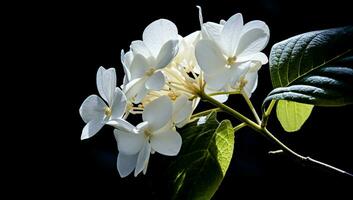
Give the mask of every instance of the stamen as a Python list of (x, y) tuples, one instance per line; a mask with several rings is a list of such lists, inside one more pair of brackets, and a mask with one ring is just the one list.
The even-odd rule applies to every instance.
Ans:
[(151, 67), (153, 68), (148, 69), (145, 73), (146, 76), (152, 76), (155, 71), (155, 68)]
[(109, 107), (105, 107), (104, 112), (107, 117), (110, 117), (112, 114), (112, 112), (110, 108)]
[(241, 90), (245, 87), (248, 82), (246, 79), (242, 78), (240, 81), (239, 88)]
[(172, 91), (168, 93), (169, 98), (173, 101), (174, 101), (181, 95), (175, 91)]
[(147, 128), (147, 129), (144, 130), (144, 134), (145, 138), (150, 138), (152, 134), (152, 131), (151, 130)]
[(231, 65), (235, 63), (236, 62), (236, 58), (234, 55), (233, 57), (229, 57), (227, 60), (227, 65)]

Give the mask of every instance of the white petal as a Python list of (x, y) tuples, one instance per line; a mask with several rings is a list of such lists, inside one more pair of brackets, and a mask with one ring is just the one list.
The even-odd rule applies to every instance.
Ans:
[(207, 116), (202, 116), (202, 118), (201, 116), (197, 122), (197, 126), (201, 125), (206, 123), (207, 119)]
[(218, 46), (212, 41), (210, 40), (200, 40), (197, 44), (195, 50), (195, 55), (198, 63), (200, 67), (205, 73), (206, 75), (210, 75), (218, 73), (220, 69), (221, 70), (224, 69), (226, 64), (226, 60)]
[(123, 48), (121, 51), (121, 61), (125, 66), (126, 64), (126, 68), (129, 69), (134, 56), (133, 52), (130, 50), (127, 52), (125, 54)]
[(166, 67), (173, 59), (177, 54), (178, 52), (178, 47), (179, 41), (177, 40), (169, 40), (164, 44), (160, 50), (156, 60), (156, 69), (160, 69)]
[(230, 57), (234, 56), (235, 52), (243, 26), (243, 18), (241, 14), (237, 13), (228, 19), (223, 28), (222, 31), (221, 35), (222, 41), (221, 41), (223, 49), (225, 53), (228, 57)]
[(250, 99), (251, 95), (255, 90), (257, 86), (258, 82), (258, 75), (257, 71), (255, 72), (247, 73), (245, 77), (245, 80), (247, 80), (247, 83), (244, 88), (243, 88), (245, 92)]
[(113, 119), (115, 120), (110, 120), (105, 124), (110, 125), (119, 130), (122, 130), (126, 132), (137, 133), (137, 131), (136, 127), (131, 124), (127, 121), (123, 119)]
[(108, 68), (103, 74), (104, 81), (103, 82), (103, 90), (105, 93), (105, 94), (108, 99), (108, 105), (112, 105), (115, 93), (115, 89), (117, 85), (116, 82), (116, 72), (114, 68)]
[[(201, 69), (198, 64), (194, 64), (194, 67), (192, 69), (193, 72), (197, 74), (200, 74), (201, 70)], [(196, 62), (195, 61), (195, 63), (196, 63)]]
[(241, 56), (237, 57), (237, 62), (255, 61), (257, 61), (261, 62), (262, 65), (267, 64), (268, 60), (268, 58), (264, 53), (260, 52), (252, 54), (245, 56)]
[(119, 152), (117, 160), (117, 168), (120, 176), (123, 178), (129, 175), (135, 168), (137, 161), (138, 154), (132, 155), (127, 155), (123, 153)]
[(208, 88), (212, 90), (218, 91), (224, 88), (229, 81), (230, 77), (230, 70), (224, 67), (224, 68), (219, 70), (218, 73), (210, 75), (206, 75), (205, 73), (205, 81), (207, 85)]
[(182, 139), (179, 133), (173, 130), (168, 130), (170, 131), (163, 132), (152, 136), (150, 140), (152, 148), (159, 153), (165, 155), (170, 156), (174, 156), (178, 154), (180, 150), (182, 143)]
[(140, 123), (135, 127), (137, 128), (139, 132), (143, 133), (145, 129), (146, 130), (148, 127), (148, 123), (149, 122), (145, 121)]
[(198, 41), (200, 40), (201, 33), (200, 31), (196, 31), (192, 33), (183, 38), (186, 43), (190, 45), (195, 46)]
[(197, 63), (195, 56), (195, 46), (200, 39), (201, 37), (201, 33), (200, 31), (196, 31), (181, 39), (180, 42), (178, 54), (174, 59), (173, 61), (177, 64), (183, 67), (184, 67), (187, 72), (193, 71), (198, 74), (200, 74), (200, 69)]
[(79, 110), (79, 112), (84, 122), (87, 123), (92, 120), (103, 119), (104, 117), (104, 110), (107, 106), (103, 100), (99, 97), (96, 95), (91, 95), (85, 99), (81, 106)]
[(265, 22), (258, 20), (255, 20), (251, 21), (245, 24), (242, 30), (241, 36), (242, 35), (243, 35), (249, 31), (253, 29), (259, 29), (263, 30), (264, 33), (268, 35), (270, 34), (270, 32), (269, 28)]
[(121, 64), (122, 62), (124, 72), (126, 77), (124, 81), (124, 86), (125, 84), (125, 83), (131, 80), (131, 74), (129, 68), (131, 64), (133, 57), (132, 53), (133, 52), (129, 51), (125, 54), (123, 48), (121, 51)]
[(178, 124), (179, 123), (187, 119), (191, 116), (193, 110), (192, 107), (192, 101), (189, 101), (187, 97), (188, 96), (182, 95), (178, 97), (174, 103), (173, 108), (173, 117), (174, 123)]
[(178, 32), (177, 28), (174, 23), (168, 20), (164, 19), (160, 19), (153, 22), (146, 27), (143, 33), (143, 41), (154, 57), (157, 58), (158, 55), (162, 47), (167, 41), (172, 40), (177, 40), (178, 38)]
[(246, 74), (249, 70), (251, 66), (251, 62), (245, 62), (243, 63), (236, 63), (231, 66), (230, 75), (231, 79), (230, 80), (230, 86), (233, 87), (240, 81), (241, 77), (245, 76)]
[(111, 113), (112, 111), (111, 119), (117, 119), (122, 117), (125, 112), (127, 104), (127, 100), (125, 95), (118, 87), (115, 89), (115, 93), (112, 106), (111, 107)]
[(256, 72), (261, 68), (262, 64), (260, 61), (258, 61), (254, 60), (256, 61), (251, 61), (250, 63), (250, 67), (248, 72)]
[(190, 118), (186, 118), (188, 119), (183, 119), (185, 120), (181, 121), (177, 124), (174, 125), (178, 128), (182, 128), (183, 127), (190, 122)]
[(102, 97), (108, 104), (108, 105), (112, 105), (113, 97), (114, 97), (114, 93), (116, 86), (116, 73), (114, 68), (110, 68), (106, 70), (102, 67), (100, 67), (97, 72), (97, 86), (99, 93)]
[(238, 46), (237, 45), (236, 55), (240, 57), (241, 56), (245, 56), (260, 52), (260, 51), (264, 49), (267, 44), (269, 40), (269, 29), (267, 25), (264, 22), (260, 21), (251, 21), (244, 26), (245, 31), (242, 34), (240, 38)]
[(202, 25), (202, 37), (203, 39), (212, 40), (218, 44), (216, 45), (220, 45), (221, 36), (222, 28), (223, 30), (223, 25), (218, 24), (213, 22), (208, 22)]
[(200, 98), (195, 98), (197, 99), (194, 99), (192, 103), (193, 103), (192, 108), (193, 106), (193, 112), (195, 110), (198, 105), (200, 101)]
[(145, 83), (147, 79), (147, 77), (143, 77), (145, 78), (141, 78), (135, 79), (128, 83), (125, 88), (125, 93), (127, 98), (135, 103), (140, 103), (141, 101), (147, 93), (147, 89), (145, 87)]
[(137, 162), (134, 175), (135, 177), (142, 171), (146, 168), (147, 168), (149, 160), (151, 149), (151, 145), (146, 141), (144, 144), (143, 148), (141, 150), (138, 155)]
[(106, 70), (105, 68), (101, 66), (98, 70), (96, 76), (96, 82), (98, 91), (101, 97), (107, 102), (108, 102), (108, 97), (106, 96), (103, 88), (104, 86), (103, 81), (104, 83), (104, 73)]
[(166, 125), (168, 121), (170, 121), (172, 117), (172, 103), (168, 96), (162, 96), (148, 104), (145, 108), (142, 115), (143, 121), (147, 121), (152, 131), (158, 130), (159, 129)]
[(134, 101), (133, 103), (137, 104), (142, 102), (143, 101), (143, 97), (144, 99), (148, 93), (148, 89), (146, 87), (142, 87), (140, 91), (139, 91), (135, 97)]
[(131, 43), (130, 48), (134, 55), (139, 54), (146, 58), (148, 58), (152, 56), (152, 55), (147, 47), (144, 42), (140, 40), (136, 40)]
[(145, 136), (142, 134), (137, 134), (133, 132), (128, 132), (124, 130), (122, 130), (114, 129), (114, 135), (118, 145), (119, 152), (121, 152), (127, 155), (132, 155), (136, 154), (140, 151), (144, 144), (145, 140)]
[(148, 62), (145, 57), (140, 54), (136, 54), (133, 59), (130, 67), (131, 79), (133, 80), (137, 78), (141, 78), (141, 77), (145, 76), (145, 74), (150, 67)]
[(119, 87), (124, 90), (125, 90), (125, 88), (129, 81), (130, 81), (128, 77), (125, 75), (123, 78), (123, 82), (121, 86)]
[(229, 96), (228, 94), (221, 94), (223, 95), (219, 95), (213, 96), (214, 99), (221, 103), (223, 103), (227, 101)]
[(199, 18), (200, 26), (202, 26), (203, 22), (202, 8), (199, 6), (195, 6), (198, 8), (199, 14)]
[(105, 123), (103, 119), (99, 120), (92, 120), (87, 123), (83, 129), (81, 137), (81, 140), (87, 139), (93, 136), (103, 127)]
[(157, 71), (159, 72), (156, 72), (151, 76), (148, 78), (145, 84), (146, 88), (152, 90), (159, 90), (163, 88), (161, 87), (163, 87), (165, 83), (165, 79), (164, 75), (161, 71)]

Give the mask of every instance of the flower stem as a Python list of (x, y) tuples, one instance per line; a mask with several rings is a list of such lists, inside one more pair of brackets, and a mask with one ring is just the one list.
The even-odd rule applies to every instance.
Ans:
[(276, 103), (276, 100), (272, 100), (270, 103), (269, 107), (267, 109), (263, 114), (261, 122), (261, 127), (265, 128), (267, 124), (268, 120), (269, 117), (273, 108)]
[(195, 118), (204, 116), (210, 114), (212, 112), (217, 112), (221, 110), (220, 108), (213, 108), (215, 109), (211, 109), (200, 112), (197, 113), (192, 115), (191, 118)]
[(251, 110), (258, 124), (262, 123), (261, 122), (261, 121), (258, 114), (257, 113), (254, 107), (247, 94), (243, 91), (241, 93), (246, 102)]
[[(231, 115), (239, 120), (243, 122), (240, 126), (248, 126), (265, 137), (279, 146), (283, 151), (297, 160), (302, 163), (305, 164), (318, 167), (329, 171), (334, 171), (340, 174), (351, 176), (353, 177), (353, 174), (351, 174), (343, 170), (337, 168), (328, 164), (322, 162), (311, 158), (303, 156), (297, 153), (288, 147), (284, 144), (278, 139), (269, 131), (264, 127), (261, 126), (260, 123), (258, 124), (254, 122), (228, 106), (219, 102), (203, 92), (200, 93), (200, 98), (203, 100), (208, 102), (212, 104)], [(267, 114), (271, 112), (272, 108), (275, 103), (271, 102), (272, 106), (269, 107)]]
[(248, 125), (248, 126), (253, 127), (258, 127), (258, 129), (262, 128), (257, 124), (251, 120), (235, 110), (224, 104), (219, 102), (210, 96), (206, 94), (203, 92), (201, 92), (200, 97), (201, 99), (210, 103), (214, 105), (224, 111), (228, 113), (234, 117)]
[(235, 132), (246, 126), (246, 123), (242, 123), (233, 128), (234, 133)]
[(309, 157), (303, 156), (297, 153), (288, 147), (279, 140), (270, 132), (265, 128), (261, 128), (261, 133), (272, 141), (280, 146), (282, 150), (290, 155), (291, 155), (302, 163), (306, 165), (310, 165), (315, 167), (315, 166), (328, 171), (334, 171), (344, 175), (347, 175), (353, 177), (353, 174), (351, 174), (341, 169), (337, 168), (333, 166), (320, 161), (314, 159)]

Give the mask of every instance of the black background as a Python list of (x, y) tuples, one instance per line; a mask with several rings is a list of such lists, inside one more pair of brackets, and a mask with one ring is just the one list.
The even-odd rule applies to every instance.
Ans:
[[(85, 124), (79, 116), (78, 109), (86, 97), (97, 92), (95, 81), (96, 72), (99, 66), (116, 68), (118, 80), (122, 81), (123, 71), (120, 62), (120, 49), (128, 50), (131, 41), (141, 39), (144, 28), (153, 21), (160, 18), (169, 19), (177, 25), (180, 35), (184, 36), (199, 29), (198, 12), (195, 5), (202, 5), (204, 20), (217, 22), (221, 19), (226, 19), (238, 12), (242, 12), (245, 22), (257, 19), (267, 22), (271, 32), (270, 42), (264, 51), (268, 56), (273, 44), (292, 36), (309, 31), (348, 25), (352, 25), (353, 20), (351, 8), (348, 1), (338, 0), (327, 3), (307, 0), (287, 1), (273, 0), (245, 1), (210, 0), (206, 1), (126, 1), (122, 3), (87, 2), (77, 3), (40, 3), (36, 9), (28, 10), (23, 5), (24, 15), (18, 19), (19, 24), (18, 39), (23, 43), (16, 49), (25, 54), (21, 59), (33, 62), (33, 68), (25, 67), (22, 72), (41, 73), (37, 76), (26, 77), (32, 89), (28, 97), (34, 97), (35, 103), (29, 102), (29, 112), (34, 113), (37, 117), (26, 116), (31, 121), (36, 121), (29, 127), (33, 135), (24, 134), (24, 139), (18, 139), (18, 146), (23, 143), (25, 148), (16, 156), (21, 156), (21, 165), (16, 165), (16, 169), (26, 175), (28, 181), (36, 180), (61, 194), (69, 190), (84, 193), (90, 193), (104, 186), (103, 193), (117, 193), (120, 197), (126, 195), (136, 197), (142, 194), (148, 199), (164, 199), (166, 189), (165, 170), (172, 158), (156, 154), (151, 157), (148, 173), (144, 176), (120, 178), (116, 169), (117, 150), (111, 127), (104, 127), (95, 137), (84, 141), (80, 140), (81, 131)], [(331, 188), (341, 182), (341, 178), (335, 174), (303, 166), (284, 155), (271, 156), (266, 153), (270, 150), (277, 150), (276, 146), (247, 127), (236, 133), (235, 150), (231, 165), (223, 182), (214, 199), (222, 199), (230, 194), (243, 193), (251, 196), (257, 193), (246, 193), (243, 189), (256, 189), (267, 187), (275, 190), (279, 187), (291, 186), (297, 190), (308, 191), (312, 189), (312, 183), (324, 185)], [(353, 172), (352, 120), (350, 116), (353, 110), (353, 105), (336, 108), (315, 107), (311, 116), (301, 130), (295, 133), (285, 133), (273, 114), (270, 119), (269, 128), (280, 139), (298, 152), (347, 170)], [(259, 71), (259, 84), (251, 99), (259, 111), (263, 99), (272, 88), (267, 64)], [(232, 96), (228, 104), (251, 116), (241, 98)], [(219, 118), (228, 118), (226, 114)], [(270, 192), (263, 195), (275, 195)], [(296, 182), (300, 184), (290, 184)]]

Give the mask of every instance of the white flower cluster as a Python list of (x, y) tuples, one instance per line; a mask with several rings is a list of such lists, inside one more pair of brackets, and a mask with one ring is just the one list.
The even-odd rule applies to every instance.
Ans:
[[(189, 122), (192, 114), (199, 102), (201, 92), (209, 93), (224, 92), (225, 94), (214, 96), (223, 103), (228, 97), (227, 92), (236, 91), (242, 91), (250, 96), (257, 86), (257, 72), (261, 66), (268, 62), (267, 56), (260, 52), (266, 45), (269, 39), (269, 28), (263, 21), (253, 21), (243, 24), (242, 14), (235, 14), (226, 21), (222, 20), (218, 23), (211, 22), (203, 23), (200, 7), (201, 30), (184, 37), (180, 36), (174, 23), (165, 19), (160, 19), (153, 22), (146, 27), (140, 40), (133, 41), (128, 52), (121, 51), (121, 60), (125, 74), (122, 86), (117, 87), (116, 73), (114, 68), (106, 69), (99, 67), (97, 74), (97, 86), (100, 96), (92, 95), (85, 100), (79, 110), (83, 120), (87, 123), (82, 132), (81, 140), (92, 137), (106, 124), (115, 127), (114, 134), (117, 141), (119, 153), (117, 161), (117, 167), (121, 177), (125, 177), (133, 171), (136, 177), (140, 172), (146, 173), (150, 155), (156, 152), (169, 156), (177, 156), (182, 144), (182, 139), (176, 128), (182, 127)], [(141, 114), (144, 121), (135, 126), (127, 121), (129, 114)]]

